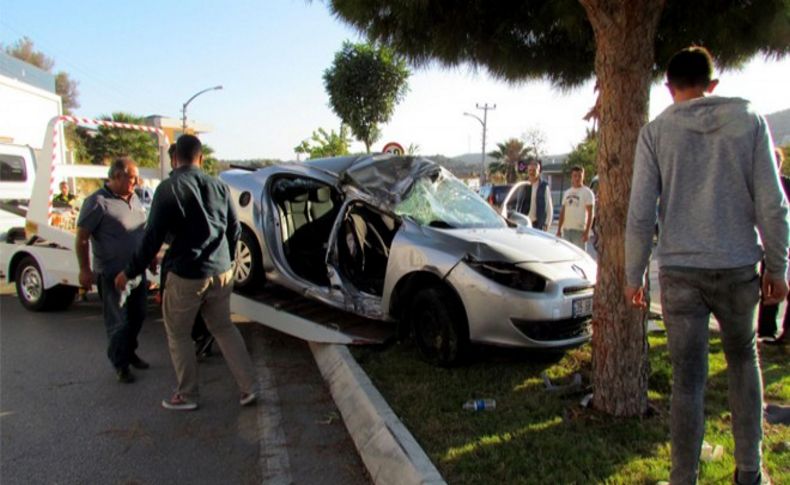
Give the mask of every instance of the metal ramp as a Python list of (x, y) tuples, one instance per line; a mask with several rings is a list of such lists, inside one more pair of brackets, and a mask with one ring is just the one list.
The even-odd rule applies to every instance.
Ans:
[(350, 345), (362, 345), (381, 344), (395, 336), (396, 332), (395, 323), (368, 319), (342, 311), (304, 297), (297, 293), (281, 287), (267, 285), (259, 292), (248, 295), (233, 293), (231, 297), (231, 312), (284, 333), (311, 342)]

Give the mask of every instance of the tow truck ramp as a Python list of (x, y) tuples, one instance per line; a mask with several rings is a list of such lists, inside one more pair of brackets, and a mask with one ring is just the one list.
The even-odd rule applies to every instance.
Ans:
[(231, 297), (231, 312), (284, 333), (310, 342), (349, 345), (370, 345), (381, 344), (394, 337), (396, 333), (395, 323), (368, 319), (342, 311), (312, 300), (284, 288), (266, 285), (264, 289), (251, 295), (233, 293)]

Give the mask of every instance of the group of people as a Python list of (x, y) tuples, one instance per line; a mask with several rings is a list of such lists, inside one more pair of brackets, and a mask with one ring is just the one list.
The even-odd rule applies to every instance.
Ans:
[[(119, 158), (110, 165), (107, 184), (85, 199), (77, 223), (76, 251), (80, 267), (80, 284), (87, 289), (96, 284), (102, 301), (104, 321), (108, 338), (107, 355), (115, 370), (119, 382), (132, 383), (136, 379), (129, 368), (146, 369), (151, 366), (137, 354), (138, 336), (145, 316), (147, 288), (146, 269), (156, 270), (158, 253), (165, 240), (170, 244), (162, 262), (163, 314), (169, 349), (177, 380), (175, 393), (161, 402), (164, 408), (172, 410), (195, 410), (199, 402), (198, 365), (191, 335), (198, 315), (202, 317), (208, 330), (216, 341), (239, 387), (241, 406), (251, 405), (258, 399), (257, 380), (251, 360), (242, 337), (230, 318), (230, 299), (233, 283), (232, 262), (241, 229), (226, 185), (201, 171), (202, 145), (196, 136), (182, 135), (170, 152), (173, 172), (157, 187), (147, 219), (135, 189), (140, 178), (136, 163), (128, 158)], [(93, 249), (92, 265), (89, 255), (90, 245)]]
[[(592, 190), (584, 184), (584, 168), (580, 166), (574, 166), (571, 170), (571, 187), (563, 193), (556, 235), (568, 241), (586, 251), (592, 227), (595, 200), (595, 196)], [(527, 163), (528, 182), (520, 194), (516, 205), (521, 213), (525, 215), (530, 220), (532, 227), (548, 232), (553, 221), (553, 205), (549, 183), (541, 177), (541, 162), (536, 159), (530, 159)]]
[[(768, 483), (761, 466), (763, 391), (757, 347), (757, 305), (778, 305), (788, 297), (788, 205), (766, 121), (744, 99), (710, 96), (717, 84), (709, 51), (692, 46), (677, 53), (668, 64), (666, 84), (675, 103), (641, 130), (636, 151), (625, 243), (626, 303), (642, 309), (646, 304), (644, 277), (653, 246), (657, 218), (661, 228), (657, 248), (662, 306), (673, 373), (671, 404), (671, 484), (696, 484), (704, 429), (704, 390), (707, 377), (709, 317), (713, 313), (719, 324), (727, 365), (736, 465), (734, 481), (738, 484)], [(136, 353), (137, 336), (145, 315), (145, 284), (139, 284), (129, 291), (130, 279), (145, 278), (145, 268), (152, 265), (163, 241), (169, 240), (163, 311), (169, 346), (178, 384), (175, 394), (161, 403), (167, 409), (188, 410), (198, 407), (197, 363), (189, 333), (199, 312), (217, 341), (240, 388), (242, 406), (254, 402), (257, 396), (253, 366), (240, 334), (230, 321), (231, 263), (240, 228), (226, 186), (201, 171), (201, 144), (195, 136), (183, 135), (176, 144), (173, 173), (157, 187), (147, 222), (133, 190), (139, 175), (133, 160), (122, 158), (111, 164), (108, 183), (85, 200), (78, 222), (77, 248), (82, 286), (98, 285), (102, 299), (109, 342), (108, 355), (121, 382), (133, 382), (129, 366), (144, 370), (149, 365)], [(563, 194), (557, 234), (583, 249), (589, 240), (595, 201), (592, 191), (584, 185), (584, 169), (575, 166), (571, 173), (572, 187)], [(553, 215), (549, 184), (541, 179), (539, 161), (529, 163), (529, 183), (525, 213), (537, 229), (548, 230)], [(88, 240), (93, 242), (94, 263), (92, 268), (88, 256)], [(129, 293), (121, 306), (122, 293)], [(763, 261), (762, 276), (757, 267)]]

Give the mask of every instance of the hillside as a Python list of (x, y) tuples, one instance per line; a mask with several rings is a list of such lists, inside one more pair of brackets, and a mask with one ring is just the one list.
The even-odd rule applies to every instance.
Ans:
[(790, 109), (787, 109), (775, 112), (766, 116), (774, 143), (779, 146), (785, 146), (790, 145)]

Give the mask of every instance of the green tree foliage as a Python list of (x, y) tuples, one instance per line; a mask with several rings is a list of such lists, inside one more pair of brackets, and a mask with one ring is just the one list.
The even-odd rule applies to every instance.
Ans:
[[(27, 37), (23, 37), (13, 44), (4, 48), (5, 52), (9, 55), (35, 66), (47, 72), (51, 73), (55, 64), (54, 60), (47, 56), (43, 53), (35, 49), (33, 41)], [(63, 110), (65, 114), (70, 114), (76, 109), (80, 107), (78, 99), (79, 94), (78, 89), (78, 82), (74, 80), (64, 71), (59, 71), (56, 75), (56, 93), (61, 96)]]
[(203, 156), (202, 169), (208, 174), (215, 176), (219, 173), (220, 169), (220, 163), (218, 159), (214, 156), (214, 149), (208, 145), (204, 143), (202, 146), (202, 152)]
[(497, 144), (497, 149), (487, 154), (498, 161), (489, 165), (489, 173), (493, 174), (500, 173), (504, 174), (505, 179), (507, 183), (512, 183), (516, 182), (517, 176), (517, 165), (520, 160), (524, 160), (531, 155), (535, 155), (531, 147), (525, 146), (525, 141), (513, 138)]
[(349, 154), (349, 149), (351, 141), (346, 125), (341, 125), (339, 134), (333, 130), (328, 132), (322, 128), (319, 128), (313, 132), (309, 140), (304, 140), (293, 150), (298, 154), (305, 154), (308, 159), (329, 157), (345, 155)]
[(326, 90), (329, 95), (332, 109), (344, 123), (349, 126), (354, 136), (364, 144), (368, 153), (372, 144), (380, 137), (379, 124), (389, 122), (396, 105), (406, 93), (409, 72), (404, 61), (387, 47), (375, 47), (369, 44), (356, 44), (344, 42), (342, 49), (336, 54), (332, 66), (325, 71), (323, 77)]
[[(77, 129), (77, 133), (85, 148), (84, 152), (80, 153), (83, 162), (106, 165), (113, 159), (123, 156), (130, 156), (140, 167), (157, 167), (159, 163), (159, 154), (157, 146), (157, 138), (154, 134), (141, 131), (105, 127), (101, 126), (98, 130), (89, 130), (81, 127)], [(110, 116), (104, 115), (98, 119), (133, 124), (144, 124), (144, 118), (121, 112), (116, 112)]]
[(571, 0), (514, 2), (505, 8), (498, 2), (449, 2), (442, 0), (425, 0), (417, 2), (391, 2), (383, 0), (330, 0), (333, 13), (363, 33), (371, 41), (388, 46), (419, 66), (435, 61), (446, 66), (468, 65), (487, 70), (492, 76), (513, 83), (542, 78), (565, 90), (596, 77), (599, 96), (592, 113), (600, 125), (597, 165), (601, 182), (596, 217), (598, 232), (598, 268), (593, 321), (593, 407), (617, 415), (637, 415), (646, 412), (648, 368), (645, 311), (636, 311), (623, 300), (624, 233), (635, 147), (640, 127), (647, 121), (650, 83), (663, 71), (673, 53), (694, 43), (710, 48), (720, 69), (737, 66), (758, 53), (779, 59), (790, 53), (790, 18), (787, 0), (742, 1), (738, 0)]
[(597, 137), (595, 131), (588, 131), (584, 140), (577, 144), (563, 163), (563, 172), (569, 174), (571, 169), (575, 166), (579, 166), (585, 169), (585, 179), (588, 186), (590, 181), (597, 173), (597, 166), (596, 161), (598, 148)]

